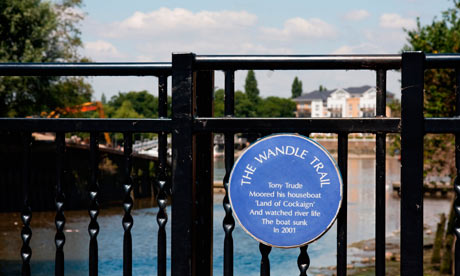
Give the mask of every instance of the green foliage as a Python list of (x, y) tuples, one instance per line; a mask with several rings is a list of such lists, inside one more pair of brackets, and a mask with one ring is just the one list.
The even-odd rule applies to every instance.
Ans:
[(322, 91), (326, 91), (327, 89), (325, 86), (321, 85), (320, 85), (318, 90), (321, 92)]
[[(235, 116), (238, 117), (294, 117), (295, 103), (290, 99), (281, 98), (277, 97), (259, 98), (258, 103), (251, 101), (246, 94), (241, 91), (235, 91)], [(214, 117), (220, 117), (224, 116), (224, 95), (225, 93), (223, 89), (217, 89), (214, 94)]]
[(120, 107), (121, 108), (116, 109), (115, 113), (113, 115), (114, 118), (143, 118), (143, 116), (136, 112), (134, 108), (133, 109), (133, 105), (129, 100), (125, 100)]
[(238, 117), (257, 117), (257, 106), (260, 99), (257, 96), (257, 100), (251, 100), (247, 93), (243, 93), (242, 91), (236, 91), (235, 94), (235, 116)]
[[(432, 23), (424, 26), (422, 26), (418, 18), (416, 29), (407, 31), (408, 37), (408, 44), (402, 50), (421, 51), (428, 53), (460, 53), (460, 20), (459, 16), (460, 6), (460, 1), (453, 1), (454, 7), (442, 12), (441, 18), (434, 18)], [(453, 70), (441, 69), (430, 69), (425, 71), (424, 98), (424, 113), (425, 117), (450, 117), (455, 115), (455, 95), (454, 91), (455, 83), (455, 75)], [(453, 176), (455, 172), (453, 157), (454, 144), (452, 135), (425, 135), (425, 175), (448, 175)]]
[(253, 70), (249, 70), (246, 77), (245, 82), (245, 87), (244, 85), (245, 92), (248, 97), (248, 100), (257, 103), (259, 99), (259, 90), (257, 86), (257, 82), (254, 71)]
[(296, 76), (292, 84), (291, 89), (291, 98), (295, 98), (300, 96), (301, 95), (303, 91), (302, 86), (302, 81), (299, 80), (297, 76)]
[(219, 89), (214, 92), (214, 116), (217, 117), (223, 117), (224, 115), (224, 111), (225, 93), (224, 89)]
[[(426, 53), (460, 53), (460, 17), (459, 19), (460, 3), (454, 0), (454, 7), (443, 12), (441, 19), (435, 18), (431, 24), (422, 27), (418, 18), (417, 22), (417, 26), (415, 30), (407, 31), (409, 45), (406, 45), (403, 50), (422, 51)], [(430, 117), (454, 116), (455, 97), (454, 90), (455, 78), (454, 71), (445, 69), (441, 70), (430, 69), (425, 71), (425, 116)]]
[(294, 112), (296, 108), (296, 104), (290, 99), (281, 98), (272, 96), (265, 99), (263, 99), (262, 103), (258, 107), (258, 116), (263, 117), (294, 117)]
[[(80, 34), (76, 24), (83, 18), (73, 9), (81, 4), (81, 0), (65, 0), (59, 3), (48, 2), (36, 0), (2, 0), (0, 4), (0, 62), (62, 62), (67, 61), (71, 62), (82, 61), (76, 52), (81, 45)], [(38, 114), (42, 111), (50, 111), (58, 107), (62, 107), (76, 105), (91, 99), (92, 90), (90, 86), (84, 82), (82, 78), (68, 77), (16, 77), (0, 77), (0, 116), (19, 117), (29, 115)]]
[[(114, 117), (118, 109), (120, 109), (125, 102), (130, 102), (132, 108), (136, 113), (141, 115), (146, 118), (154, 118), (158, 117), (158, 98), (147, 92), (148, 91), (143, 90), (138, 92), (134, 91), (126, 92), (128, 93), (119, 92), (118, 95), (112, 96), (110, 100), (107, 105), (110, 107), (107, 110), (109, 117)], [(136, 116), (132, 118), (137, 118)]]
[(103, 104), (107, 104), (107, 100), (105, 95), (106, 94), (102, 93), (101, 98), (101, 103)]

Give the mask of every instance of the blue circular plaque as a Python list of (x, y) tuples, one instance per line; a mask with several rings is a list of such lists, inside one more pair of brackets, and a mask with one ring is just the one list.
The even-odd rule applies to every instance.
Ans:
[(259, 140), (247, 148), (234, 165), (229, 179), (229, 197), (235, 216), (242, 227), (252, 236), (260, 242), (270, 246), (285, 248), (298, 247), (308, 244), (319, 238), (331, 227), (337, 216), (342, 201), (342, 179), (337, 164), (329, 153), (319, 144), (313, 140), (296, 134), (282, 134), (269, 136)]

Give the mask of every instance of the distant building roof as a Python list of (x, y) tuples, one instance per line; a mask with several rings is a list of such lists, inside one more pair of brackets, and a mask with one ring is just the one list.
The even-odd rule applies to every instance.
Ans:
[[(334, 89), (332, 90), (327, 90), (321, 91), (317, 90), (303, 94), (300, 96), (293, 99), (294, 102), (303, 101), (320, 100), (326, 101), (329, 96), (335, 91), (338, 89)], [(344, 88), (343, 90), (347, 91), (349, 93), (354, 95), (355, 96), (362, 94), (368, 90), (376, 87), (374, 87), (367, 85), (363, 85), (365, 86)], [(387, 92), (387, 98), (391, 99), (393, 98), (394, 94), (388, 91)]]
[(320, 99), (321, 100), (326, 101), (330, 94), (336, 90), (324, 90), (322, 91), (316, 90), (311, 92), (303, 94), (300, 96), (293, 99), (293, 101), (308, 101)]
[(346, 91), (350, 93), (351, 94), (362, 94), (371, 88), (373, 88), (372, 87), (368, 85), (363, 85), (365, 86), (357, 87), (351, 87), (344, 89)]

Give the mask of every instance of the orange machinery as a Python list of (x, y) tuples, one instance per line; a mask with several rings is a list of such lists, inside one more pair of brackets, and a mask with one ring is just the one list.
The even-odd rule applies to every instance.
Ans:
[[(100, 118), (105, 118), (105, 115), (102, 103), (99, 101), (96, 101), (92, 102), (87, 102), (80, 105), (75, 106), (71, 107), (57, 108), (48, 114), (46, 112), (42, 112), (41, 115), (42, 117), (51, 118), (58, 118), (62, 115), (69, 114), (73, 114), (81, 112), (97, 111), (99, 115)], [(108, 146), (112, 145), (112, 143), (109, 134), (105, 131), (104, 135), (107, 145)]]

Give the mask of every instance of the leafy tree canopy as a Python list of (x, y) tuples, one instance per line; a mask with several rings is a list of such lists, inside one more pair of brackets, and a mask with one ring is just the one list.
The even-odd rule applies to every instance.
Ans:
[[(256, 103), (250, 100), (246, 93), (239, 90), (235, 92), (235, 116), (238, 117), (294, 117), (295, 104), (292, 100), (283, 98), (275, 97), (259, 98), (258, 102)], [(214, 98), (214, 117), (220, 117), (224, 116), (224, 95), (225, 93), (223, 89), (219, 89), (215, 91)]]
[(294, 112), (296, 108), (296, 104), (292, 100), (284, 98), (275, 97), (271, 96), (263, 99), (263, 103), (258, 105), (258, 116), (263, 117), (294, 117)]
[(116, 110), (120, 109), (125, 102), (128, 101), (130, 102), (132, 107), (135, 112), (142, 115), (146, 118), (153, 118), (158, 117), (158, 98), (149, 93), (145, 90), (141, 91), (132, 91), (125, 93), (119, 91), (118, 95), (112, 96), (108, 104), (111, 109), (107, 111), (109, 115), (113, 115)]
[(302, 81), (299, 80), (297, 76), (294, 79), (294, 80), (291, 87), (291, 98), (295, 98), (300, 96), (302, 94), (303, 90), (302, 85)]
[(113, 115), (114, 118), (143, 118), (143, 116), (135, 111), (135, 110), (132, 103), (128, 100), (125, 100), (120, 107), (121, 108), (116, 109)]
[[(413, 30), (406, 30), (408, 37), (407, 39), (408, 43), (403, 49), (405, 51), (423, 51), (426, 53), (460, 53), (460, 20), (459, 16), (460, 6), (460, 1), (453, 0), (454, 7), (443, 12), (440, 18), (434, 18), (431, 24), (421, 26), (420, 19), (417, 19), (417, 27)], [(455, 113), (455, 96), (454, 89), (456, 77), (453, 70), (447, 69), (430, 69), (425, 71), (424, 96), (424, 112), (426, 117), (452, 117)], [(430, 175), (454, 175), (455, 171), (454, 162), (453, 143), (453, 137), (450, 135), (426, 135), (424, 147), (425, 149), (425, 174)]]
[[(82, 45), (78, 23), (83, 17), (76, 8), (81, 5), (81, 0), (63, 0), (58, 3), (48, 2), (37, 0), (1, 0), (0, 5), (0, 62), (68, 62), (87, 61), (78, 55), (78, 48)], [(68, 77), (16, 77), (0, 77), (0, 116), (19, 117), (38, 114), (42, 111), (50, 111), (58, 107), (72, 106), (91, 100), (92, 91), (91, 86), (84, 82), (82, 78)]]
[[(402, 49), (406, 51), (423, 51), (426, 53), (460, 53), (460, 20), (459, 16), (460, 6), (460, 2), (453, 1), (454, 7), (442, 12), (441, 18), (435, 18), (431, 24), (422, 26), (419, 19), (417, 19), (417, 25), (416, 29), (407, 31), (408, 39), (407, 37), (408, 44)], [(430, 69), (425, 71), (425, 116), (430, 117), (454, 116), (455, 96), (453, 91), (455, 80), (454, 71), (445, 69), (441, 70)]]
[(259, 99), (259, 91), (257, 82), (254, 71), (253, 70), (249, 70), (246, 77), (245, 82), (245, 87), (244, 85), (245, 92), (248, 98), (248, 100), (255, 102), (257, 102)]

